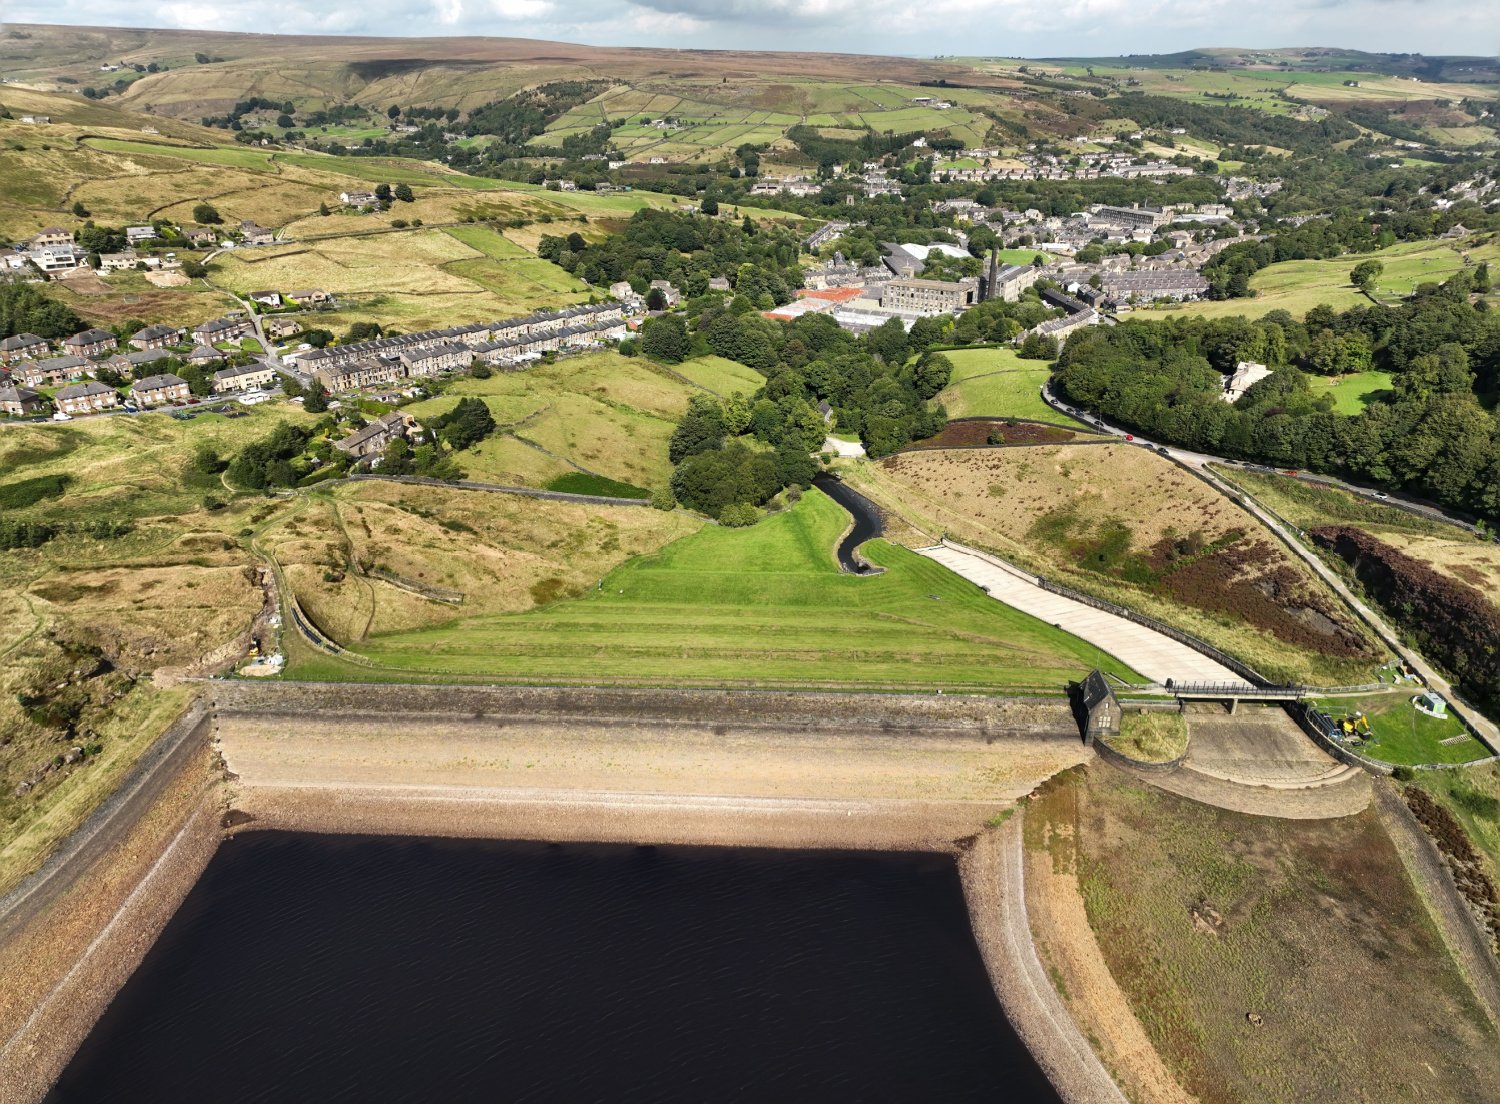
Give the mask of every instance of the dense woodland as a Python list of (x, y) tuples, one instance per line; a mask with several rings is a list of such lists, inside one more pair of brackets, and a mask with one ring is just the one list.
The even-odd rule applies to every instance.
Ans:
[[(1500, 316), (1470, 299), (1475, 276), (1464, 272), (1442, 285), (1424, 285), (1402, 305), (1359, 307), (1339, 313), (1319, 306), (1301, 323), (1282, 311), (1262, 318), (1130, 320), (1114, 327), (1092, 327), (1070, 335), (1059, 361), (1058, 381), (1062, 390), (1078, 404), (1161, 441), (1224, 456), (1346, 476), (1411, 493), (1500, 524), (1500, 422), (1488, 407), (1500, 392)], [(1393, 372), (1394, 386), (1355, 417), (1334, 412), (1330, 395), (1315, 396), (1308, 384), (1309, 373), (1336, 375), (1375, 367)], [(1223, 401), (1224, 375), (1248, 359), (1275, 369), (1233, 405)]]

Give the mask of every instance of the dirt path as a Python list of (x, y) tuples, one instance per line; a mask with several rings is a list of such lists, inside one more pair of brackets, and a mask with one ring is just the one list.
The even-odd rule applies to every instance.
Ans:
[(1491, 1020), (1500, 1028), (1500, 967), (1457, 888), (1437, 847), (1411, 812), (1393, 783), (1383, 779), (1374, 785), (1376, 809), (1412, 881), (1460, 968)]

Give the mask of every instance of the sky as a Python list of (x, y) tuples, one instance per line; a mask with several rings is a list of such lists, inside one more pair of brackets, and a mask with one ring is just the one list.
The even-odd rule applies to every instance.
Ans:
[(1049, 5), (1030, 0), (285, 0), (72, 0), (0, 0), (0, 13), (7, 21), (319, 34), (515, 36), (604, 45), (737, 49), (807, 50), (895, 55), (1092, 56), (1174, 51), (1196, 47), (1336, 46), (1374, 51), (1496, 55), (1500, 50), (1500, 0), (1057, 0)]

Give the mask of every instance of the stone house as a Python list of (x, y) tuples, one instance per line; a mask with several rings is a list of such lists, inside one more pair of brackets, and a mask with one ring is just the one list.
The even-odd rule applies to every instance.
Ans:
[(33, 248), (40, 248), (50, 246), (73, 245), (73, 237), (71, 231), (58, 227), (49, 227), (34, 235), (30, 243)]
[(973, 304), (977, 297), (977, 286), (973, 284), (917, 279), (896, 279), (888, 283), (881, 301), (883, 307), (891, 310), (920, 314), (930, 314), (959, 311)]
[(247, 319), (218, 318), (201, 324), (192, 330), (192, 337), (198, 344), (211, 346), (221, 342), (238, 340), (243, 337), (253, 335), (254, 329), (253, 323)]
[(415, 417), (400, 410), (395, 410), (380, 416), (342, 440), (335, 443), (335, 447), (353, 460), (362, 460), (383, 452), (387, 446), (398, 438), (408, 437), (417, 425)]
[(290, 318), (281, 317), (268, 319), (263, 323), (263, 327), (268, 337), (272, 339), (280, 339), (296, 333), (301, 329), (301, 324), (295, 320)]
[(225, 358), (221, 352), (211, 346), (196, 345), (185, 358), (190, 365), (201, 367), (220, 362)]
[(68, 386), (58, 391), (55, 398), (56, 406), (60, 412), (71, 415), (84, 415), (114, 408), (119, 405), (119, 396), (115, 390), (97, 381), (90, 380), (85, 382)]
[(137, 404), (143, 407), (183, 401), (191, 397), (191, 390), (186, 381), (173, 374), (161, 374), (143, 378), (132, 385), (131, 393)]
[(241, 225), (241, 233), (244, 244), (254, 246), (272, 245), (275, 241), (275, 230), (258, 225), (254, 220), (245, 220)]
[(134, 348), (140, 350), (161, 349), (178, 343), (184, 332), (179, 328), (164, 324), (152, 324), (138, 331), (129, 339), (129, 344)]
[(353, 391), (365, 387), (392, 383), (404, 377), (399, 361), (371, 358), (350, 364), (332, 365), (316, 369), (314, 376), (328, 391), (339, 393)]
[(264, 364), (257, 363), (238, 367), (225, 368), (214, 373), (213, 380), (214, 391), (219, 394), (269, 388), (275, 380), (275, 371)]
[(39, 392), (13, 385), (0, 386), (0, 413), (15, 417), (28, 416), (44, 412), (48, 406), (47, 401)]
[(29, 332), (23, 332), (0, 341), (0, 363), (10, 364), (25, 360), (32, 360), (45, 355), (49, 350), (48, 342), (41, 337)]
[(85, 358), (99, 356), (113, 351), (118, 343), (116, 336), (109, 331), (98, 328), (91, 328), (66, 338), (61, 343), (64, 352), (71, 355)]
[(133, 269), (140, 259), (137, 253), (132, 249), (128, 249), (122, 252), (101, 254), (99, 268), (104, 271), (120, 271)]
[(132, 246), (155, 239), (159, 234), (154, 226), (130, 226), (125, 228), (125, 232), (127, 243)]
[(89, 362), (75, 356), (68, 355), (30, 362), (24, 362), (12, 368), (12, 382), (30, 388), (54, 386), (80, 379), (88, 373)]
[(469, 346), (445, 343), (429, 349), (401, 353), (399, 359), (409, 377), (427, 377), (442, 372), (458, 370), (466, 367), (470, 364), (473, 354)]

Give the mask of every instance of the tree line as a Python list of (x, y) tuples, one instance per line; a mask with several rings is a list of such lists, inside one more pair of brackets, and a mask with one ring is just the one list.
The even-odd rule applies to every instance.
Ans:
[[(1500, 318), (1482, 301), (1470, 301), (1475, 275), (1463, 272), (1441, 285), (1423, 285), (1410, 300), (1398, 306), (1356, 307), (1341, 313), (1319, 306), (1302, 323), (1279, 311), (1262, 318), (1130, 320), (1114, 327), (1091, 327), (1070, 336), (1058, 362), (1057, 384), (1077, 404), (1160, 441), (1232, 458), (1346, 476), (1385, 487), (1410, 491), (1462, 512), (1500, 524), (1500, 422), (1487, 406), (1500, 396)], [(1372, 369), (1392, 372), (1392, 389), (1372, 396), (1358, 415), (1337, 413), (1331, 395), (1311, 388), (1311, 376)], [(1274, 369), (1233, 404), (1224, 401), (1225, 375), (1243, 361), (1256, 361)]]

